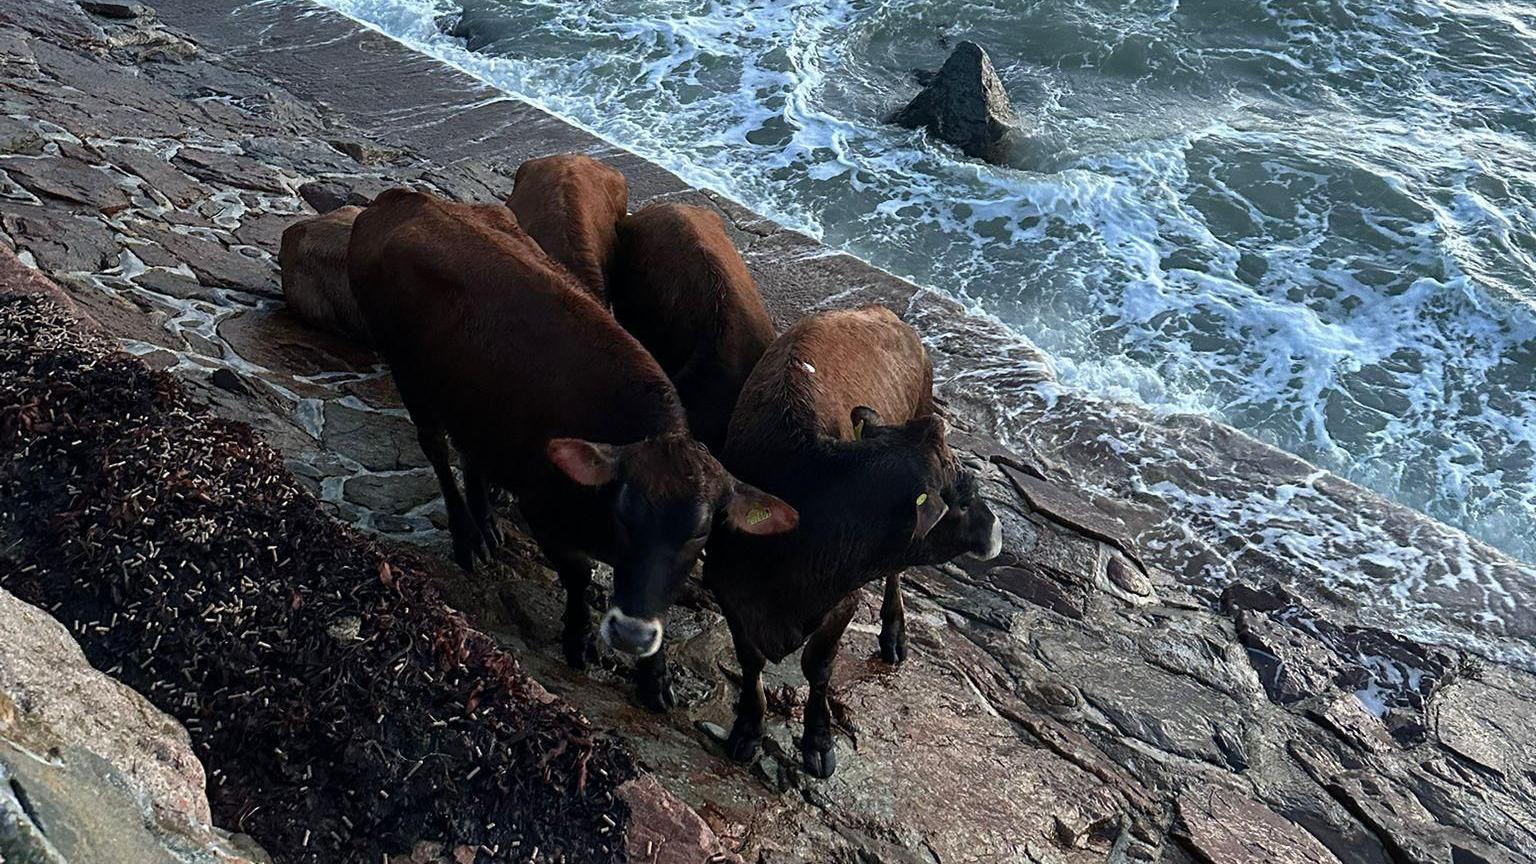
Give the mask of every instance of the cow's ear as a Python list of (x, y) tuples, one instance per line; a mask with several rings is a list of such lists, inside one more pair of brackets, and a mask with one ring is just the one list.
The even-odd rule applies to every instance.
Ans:
[(912, 422), (919, 432), (922, 440), (929, 444), (939, 445), (943, 444), (947, 438), (948, 428), (948, 423), (943, 417), (937, 414), (932, 414), (912, 420)]
[(874, 409), (861, 405), (853, 409), (850, 415), (852, 427), (852, 436), (855, 441), (875, 436), (883, 423), (881, 417)]
[(943, 517), (948, 512), (948, 506), (936, 490), (925, 490), (915, 498), (915, 509), (916, 517), (913, 534), (913, 540), (922, 540)]
[(735, 481), (725, 508), (727, 520), (735, 530), (754, 535), (766, 535), (782, 533), (795, 528), (800, 517), (796, 510), (781, 499), (740, 481)]
[(615, 455), (613, 446), (572, 438), (555, 438), (548, 443), (547, 452), (552, 462), (573, 481), (581, 485), (595, 487), (604, 485), (612, 479), (614, 471)]

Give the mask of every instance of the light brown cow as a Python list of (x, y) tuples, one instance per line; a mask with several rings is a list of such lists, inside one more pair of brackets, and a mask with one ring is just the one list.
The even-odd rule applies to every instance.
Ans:
[(719, 453), (740, 390), (775, 335), (772, 320), (746, 266), (715, 211), (688, 205), (665, 203), (648, 206), (619, 222), (619, 248), (610, 292), (615, 318), (651, 352), (679, 390), (693, 434), (715, 452)]
[(599, 161), (580, 154), (564, 154), (525, 161), (516, 172), (514, 190), (506, 202), (520, 225), (549, 256), (569, 270), (588, 291), (606, 306), (608, 302), (608, 286), (615, 246), (615, 224), (627, 214), (627, 182), (621, 172)]
[(344, 206), (324, 214), (297, 222), (283, 231), (279, 254), (282, 288), (287, 305), (297, 317), (318, 328), (338, 333), (364, 343), (371, 341), (368, 328), (350, 288), (348, 277), (347, 254), (354, 221), (363, 208), (356, 206)]

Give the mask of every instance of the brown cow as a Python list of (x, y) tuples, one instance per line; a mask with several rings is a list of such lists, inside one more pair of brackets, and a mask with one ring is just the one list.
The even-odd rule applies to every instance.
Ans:
[(712, 539), (705, 565), (705, 583), (718, 600), (730, 627), (743, 672), (743, 685), (727, 750), (742, 762), (755, 756), (763, 733), (764, 701), (760, 675), (767, 661), (778, 662), (803, 645), (802, 667), (810, 684), (802, 746), (803, 765), (810, 774), (826, 778), (835, 770), (827, 690), (840, 639), (855, 610), (859, 587), (874, 580), (887, 579), (887, 600), (880, 642), (888, 660), (904, 654), (904, 621), (899, 592), (899, 572), (910, 566), (942, 563), (966, 552), (989, 559), (1001, 550), (1000, 524), (979, 494), (977, 477), (961, 468), (946, 442), (944, 422), (933, 413), (931, 364), (917, 335), (890, 311), (878, 306), (813, 315), (798, 322), (768, 349), (741, 392), (722, 459), (732, 471), (781, 497), (801, 513), (800, 529), (777, 537), (743, 537), (721, 531)]
[[(356, 220), (349, 262), (352, 288), (418, 431), (419, 440), (442, 485), (458, 562), (468, 569), (499, 540), (486, 490), (492, 482), (514, 493), (533, 536), (558, 572), (567, 592), (564, 643), (567, 660), (579, 668), (588, 663), (590, 622), (584, 601), (594, 557), (614, 567), (614, 603), (603, 619), (602, 634), (613, 647), (646, 658), (636, 665), (642, 700), (659, 710), (671, 703), (659, 618), (692, 570), (717, 517), (737, 531), (760, 534), (789, 530), (799, 518), (784, 502), (732, 478), (701, 444), (690, 437), (676, 391), (644, 348), (520, 230), (507, 207), (455, 203), (398, 188), (385, 193)], [(467, 502), (449, 468), (449, 439), (462, 457)]]
[(647, 207), (619, 223), (617, 264), (610, 292), (615, 317), (649, 349), (679, 390), (694, 435), (717, 453), (724, 444), (726, 432), (740, 389), (775, 335), (772, 321), (743, 260), (732, 243), (719, 216), (710, 209), (665, 202)]
[(627, 214), (627, 181), (617, 169), (579, 153), (543, 157), (523, 162), (516, 174), (514, 190), (505, 203), (513, 211), (519, 224), (550, 257), (568, 269), (598, 299), (606, 305), (615, 246), (615, 225)]
[(354, 221), (363, 208), (356, 206), (344, 206), (321, 215), (304, 219), (288, 227), (282, 234), (279, 253), (282, 287), (287, 305), (296, 316), (318, 328), (338, 333), (366, 344), (370, 341), (367, 325), (352, 294), (348, 279), (347, 252)]

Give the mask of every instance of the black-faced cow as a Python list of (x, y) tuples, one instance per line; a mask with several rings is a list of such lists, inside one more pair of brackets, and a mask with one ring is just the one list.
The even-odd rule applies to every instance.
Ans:
[(1000, 525), (979, 493), (976, 476), (962, 469), (946, 442), (944, 421), (933, 413), (931, 364), (916, 334), (886, 308), (869, 307), (814, 315), (798, 322), (768, 349), (744, 387), (733, 416), (722, 460), (735, 474), (782, 498), (801, 513), (799, 528), (777, 536), (745, 536), (721, 532), (712, 540), (705, 563), (705, 583), (718, 600), (730, 627), (744, 678), (728, 749), (733, 758), (749, 761), (759, 749), (765, 708), (760, 676), (766, 662), (777, 662), (804, 645), (802, 667), (811, 685), (801, 749), (805, 769), (816, 776), (829, 777), (835, 768), (827, 690), (840, 639), (855, 610), (859, 587), (874, 580), (888, 581), (880, 646), (887, 660), (899, 660), (906, 650), (898, 576), (908, 566), (942, 563), (967, 552), (988, 559), (1001, 551)]
[[(662, 613), (679, 592), (717, 522), (725, 525), (717, 533), (767, 534), (792, 529), (799, 517), (785, 502), (735, 479), (688, 431), (676, 390), (652, 358), (593, 297), (542, 252), (505, 207), (454, 203), (401, 188), (384, 193), (355, 222), (349, 256), (351, 290), (393, 375), (444, 493), (457, 561), (468, 569), (500, 541), (487, 492), (492, 483), (512, 491), (535, 539), (556, 569), (567, 592), (563, 649), (573, 666), (589, 662), (591, 622), (584, 601), (594, 558), (614, 566), (614, 599), (601, 631), (611, 646), (643, 658), (636, 671), (642, 700), (658, 709), (672, 702), (662, 646)], [(450, 468), (450, 440), (459, 453), (464, 475), (463, 495)]]

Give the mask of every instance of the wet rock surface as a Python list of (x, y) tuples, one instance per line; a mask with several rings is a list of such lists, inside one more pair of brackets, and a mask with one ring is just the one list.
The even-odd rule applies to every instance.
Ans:
[[(473, 581), (444, 568), (437, 583), (452, 603), (519, 657), (523, 670), (602, 729), (618, 731), (657, 784), (688, 807), (657, 798), (644, 832), (627, 835), (630, 860), (701, 861), (729, 852), (750, 861), (1086, 862), (1090, 861), (1527, 862), (1536, 843), (1535, 743), (1526, 729), (1536, 681), (1518, 666), (1467, 656), (1400, 622), (1471, 620), (1500, 587), (1531, 585), (1528, 568), (1264, 446), (1197, 419), (1161, 420), (1069, 393), (1043, 399), (1050, 367), (1037, 353), (963, 318), (957, 307), (709, 194), (689, 190), (662, 170), (334, 16), (292, 0), (240, 6), (240, 15), (210, 15), (203, 0), (159, 2), (154, 19), (114, 23), (57, 0), (25, 0), (0, 10), (0, 65), (21, 72), (0, 84), (14, 124), (6, 134), (35, 160), (73, 160), (110, 177), (129, 203), (64, 167), (6, 177), (0, 220), (8, 244), (55, 279), (129, 351), (172, 375), (223, 417), (250, 423), (328, 513), (381, 537), (444, 551), (441, 507), (386, 372), (366, 351), (293, 321), (276, 296), (274, 226), (407, 183), (468, 200), (499, 200), (522, 159), (575, 149), (614, 162), (629, 177), (633, 208), (663, 196), (718, 208), (781, 327), (808, 309), (883, 301), (928, 337), (962, 450), (978, 463), (1005, 528), (1005, 555), (986, 568), (965, 563), (906, 574), (911, 657), (897, 670), (876, 662), (877, 599), (868, 597), (847, 637), (834, 680), (840, 771), (827, 783), (800, 774), (796, 747), (802, 684), (794, 657), (770, 673), (772, 721), (761, 757), (749, 768), (725, 760), (718, 739), (729, 725), (734, 665), (725, 626), (703, 597), (672, 611), (668, 625), (682, 706), (663, 718), (635, 706), (622, 663), (608, 657), (593, 674), (572, 673), (559, 659), (560, 587), (518, 536), (490, 575)], [(1220, 524), (1196, 519), (1183, 493), (1215, 486), (1323, 514), (1414, 562), (1413, 593), (1352, 603), (1316, 590), (1318, 567), (1339, 566), (1283, 541), (1285, 519), (1236, 509)], [(1511, 651), (1528, 650), (1536, 620), (1515, 614), (1501, 638)], [(33, 190), (56, 169), (66, 197)], [(52, 96), (63, 85), (89, 94), (65, 104)], [(217, 370), (238, 376), (244, 390), (215, 383)], [(427, 861), (461, 850), (418, 847)]]

